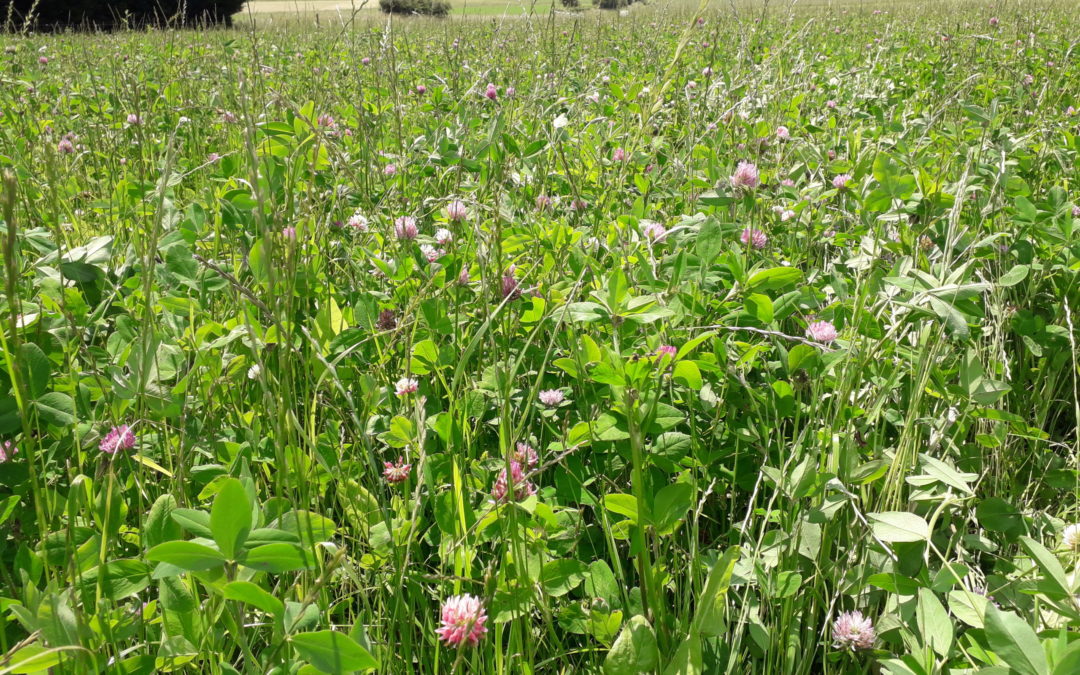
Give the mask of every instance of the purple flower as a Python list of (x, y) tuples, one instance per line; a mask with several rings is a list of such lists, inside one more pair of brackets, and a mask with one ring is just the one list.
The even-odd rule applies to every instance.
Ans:
[(750, 245), (755, 249), (764, 249), (768, 242), (768, 237), (763, 231), (747, 227), (743, 230), (740, 237), (741, 242), (745, 245)]
[(388, 462), (384, 462), (383, 476), (388, 483), (399, 483), (405, 481), (408, 477), (411, 471), (412, 465), (403, 462), (403, 458), (399, 456), (395, 463)]
[(860, 611), (843, 612), (838, 616), (832, 627), (834, 645), (839, 649), (853, 651), (871, 649), (875, 643), (877, 635), (871, 620), (863, 616)]
[(296, 228), (292, 226), (288, 226), (282, 229), (282, 234), (285, 239), (290, 240), (296, 240)]
[(439, 639), (451, 647), (458, 647), (462, 645), (475, 646), (487, 631), (485, 624), (487, 620), (487, 614), (480, 599), (468, 594), (452, 596), (443, 605), (441, 609), (441, 626), (435, 631)]
[(446, 246), (453, 242), (453, 234), (449, 229), (441, 228), (435, 232), (435, 241), (441, 246)]
[(401, 397), (414, 393), (418, 390), (418, 383), (417, 379), (404, 377), (395, 382), (395, 394), (400, 397)]
[(134, 113), (130, 113), (127, 117), (127, 123), (130, 125), (140, 125), (142, 122), (139, 116)]
[(506, 468), (502, 469), (492, 489), (492, 497), (496, 503), (503, 503), (508, 500), (508, 495), (512, 492), (515, 500), (519, 501), (529, 496), (536, 494), (536, 488), (534, 484), (524, 479), (524, 471), (520, 462), (515, 460), (510, 462), (510, 468), (509, 479)]
[(428, 244), (422, 244), (420, 248), (421, 253), (429, 263), (433, 263), (446, 254), (444, 250), (435, 248), (435, 247)]
[(467, 208), (464, 202), (458, 200), (454, 200), (447, 205), (446, 210), (448, 219), (453, 222), (459, 222), (465, 220), (467, 217)]
[(358, 211), (355, 213), (348, 219), (347, 224), (350, 228), (360, 232), (366, 232), (369, 227), (369, 219)]
[(730, 179), (731, 185), (738, 189), (751, 189), (756, 188), (760, 183), (758, 168), (752, 163), (744, 161), (740, 161)]
[(57, 150), (62, 154), (71, 154), (75, 152), (75, 147), (71, 140), (64, 138), (59, 141), (57, 146)]
[(778, 126), (776, 130), (776, 135), (779, 140), (785, 141), (790, 140), (790, 133), (789, 129), (785, 126)]
[(541, 403), (549, 407), (555, 407), (562, 403), (564, 399), (564, 393), (558, 389), (552, 389), (550, 390), (544, 390), (539, 393), (538, 397)]
[(5, 463), (11, 459), (13, 459), (18, 450), (12, 441), (8, 440), (0, 444), (0, 463)]
[(376, 323), (376, 327), (380, 330), (385, 331), (392, 330), (397, 327), (397, 322), (395, 312), (391, 309), (381, 310), (378, 316)]
[(613, 162), (623, 162), (627, 159), (627, 154), (622, 147), (617, 147), (613, 152), (612, 157)]
[(834, 177), (832, 181), (833, 187), (838, 190), (842, 190), (847, 189), (852, 178), (851, 174), (841, 174)]
[(495, 101), (498, 97), (498, 93), (497, 89), (493, 83), (488, 83), (485, 91), (484, 96), (490, 100)]
[(535, 467), (538, 463), (539, 459), (538, 454), (535, 449), (525, 442), (517, 442), (515, 450), (511, 457), (512, 460), (528, 467)]
[(394, 176), (397, 172), (397, 168), (395, 164), (388, 164), (383, 170), (384, 175), (389, 176)]
[(837, 339), (838, 334), (833, 324), (827, 321), (815, 321), (808, 325), (806, 332), (807, 337), (812, 340), (825, 344), (829, 344)]
[(415, 89), (416, 93), (422, 95), (426, 93), (427, 89), (425, 85), (422, 84), (418, 84)]
[(669, 345), (662, 345), (656, 349), (656, 356), (662, 360), (666, 358), (674, 359), (676, 356), (678, 351), (676, 347)]
[(415, 217), (410, 216), (401, 216), (395, 220), (394, 230), (396, 238), (400, 240), (412, 240), (416, 238), (418, 234), (418, 228)]
[(508, 298), (512, 300), (519, 298), (521, 295), (521, 290), (518, 282), (514, 276), (512, 269), (504, 274), (501, 280), (501, 291), (504, 299)]
[(361, 64), (364, 65), (368, 65), (371, 63), (371, 59), (368, 57), (363, 57), (361, 60)]
[(649, 220), (646, 220), (641, 223), (642, 232), (650, 242), (659, 242), (665, 238), (667, 234), (666, 228), (661, 224), (657, 222)]
[(108, 454), (114, 454), (120, 450), (125, 450), (134, 447), (136, 439), (134, 434), (130, 429), (127, 424), (113, 427), (110, 431), (99, 443), (99, 449)]

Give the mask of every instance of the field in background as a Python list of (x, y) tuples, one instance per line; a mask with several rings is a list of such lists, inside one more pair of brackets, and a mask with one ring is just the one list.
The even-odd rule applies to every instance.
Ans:
[[(314, 675), (319, 673), (604, 675), (748, 673), (810, 675), (1075, 675), (1080, 669), (1080, 86), (1074, 6), (1057, 2), (800, 2), (793, 6), (716, 3), (700, 17), (689, 2), (501, 21), (347, 15), (265, 0), (235, 29), (0, 35), (0, 673)], [(467, 5), (502, 15), (506, 2)]]

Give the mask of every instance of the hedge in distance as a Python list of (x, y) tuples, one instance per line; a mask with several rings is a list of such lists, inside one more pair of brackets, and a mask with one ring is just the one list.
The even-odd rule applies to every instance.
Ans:
[(7, 28), (22, 28), (29, 19), (32, 27), (44, 29), (67, 28), (114, 28), (122, 26), (135, 26), (175, 24), (194, 25), (220, 24), (231, 25), (233, 15), (241, 10), (245, 0), (0, 0), (0, 16), (12, 19)]
[(450, 10), (450, 3), (443, 0), (379, 0), (380, 8), (384, 13), (405, 14), (414, 14), (441, 17), (446, 16)]

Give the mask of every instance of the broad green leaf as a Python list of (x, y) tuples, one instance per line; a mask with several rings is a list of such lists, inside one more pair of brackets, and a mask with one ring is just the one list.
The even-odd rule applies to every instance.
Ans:
[(557, 597), (564, 595), (574, 589), (584, 581), (588, 569), (584, 563), (573, 559), (561, 559), (548, 562), (543, 566), (541, 574), (541, 584), (546, 594)]
[(802, 278), (802, 272), (794, 267), (777, 267), (759, 271), (753, 274), (747, 282), (746, 286), (749, 291), (754, 292), (779, 290), (798, 283)]
[(951, 650), (954, 638), (954, 627), (946, 611), (934, 593), (929, 588), (920, 588), (916, 610), (916, 616), (919, 629), (924, 640), (940, 657), (947, 657)]
[(33, 343), (26, 343), (19, 345), (17, 363), (25, 386), (31, 399), (36, 399), (44, 394), (48, 387), (51, 374), (51, 363), (40, 347)]
[(724, 612), (725, 600), (735, 566), (741, 554), (741, 547), (735, 546), (726, 550), (713, 566), (707, 578), (704, 589), (698, 599), (697, 609), (692, 625), (692, 630), (709, 637), (719, 635), (725, 630)]
[(172, 519), (186, 531), (198, 537), (213, 538), (213, 534), (210, 525), (210, 514), (202, 511), (192, 509), (176, 508), (171, 511), (170, 515)]
[(158, 545), (148, 551), (146, 555), (147, 559), (156, 562), (165, 562), (187, 571), (200, 571), (213, 569), (224, 565), (226, 558), (218, 551), (203, 545), (188, 541), (170, 541)]
[(210, 518), (210, 527), (214, 539), (223, 555), (228, 559), (232, 560), (236, 558), (236, 553), (241, 550), (252, 525), (252, 508), (247, 494), (241, 482), (235, 478), (228, 478), (223, 482), (213, 503)]
[(151, 548), (161, 543), (168, 541), (180, 539), (182, 535), (181, 528), (176, 520), (172, 518), (172, 514), (176, 507), (176, 500), (171, 494), (162, 494), (155, 501), (151, 508), (141, 529), (141, 539), (144, 547)]
[(976, 508), (976, 518), (983, 527), (994, 532), (1000, 532), (1012, 539), (1023, 533), (1025, 529), (1024, 519), (1021, 513), (1014, 507), (1003, 499), (995, 497), (990, 497), (980, 501)]
[(666, 535), (672, 533), (678, 524), (693, 506), (696, 492), (693, 486), (685, 483), (674, 483), (663, 488), (656, 494), (652, 505), (650, 519), (658, 535)]
[(988, 600), (985, 596), (966, 590), (953, 590), (948, 593), (949, 608), (953, 615), (966, 624), (975, 628), (983, 628), (985, 624), (985, 613)]
[(874, 534), (883, 541), (891, 543), (900, 542), (917, 542), (929, 539), (930, 533), (928, 522), (918, 515), (906, 512), (883, 512), (868, 514), (871, 521)]
[(94, 593), (99, 584), (102, 592), (102, 596), (116, 602), (132, 596), (142, 591), (151, 583), (150, 570), (146, 564), (139, 560), (130, 559), (111, 561), (101, 566), (93, 568), (79, 577), (79, 586), (85, 597), (93, 598)]
[(686, 637), (680, 645), (672, 659), (664, 671), (664, 675), (700, 675), (704, 673), (701, 642), (701, 638), (691, 630), (691, 634)]
[(379, 667), (378, 661), (364, 648), (346, 634), (330, 630), (294, 634), (289, 641), (301, 657), (323, 672), (335, 675), (349, 673), (360, 670), (371, 670)]
[(627, 517), (636, 522), (638, 519), (638, 507), (637, 502), (634, 496), (626, 494), (609, 494), (604, 496), (604, 502), (605, 508), (610, 511)]
[(1014, 613), (1000, 610), (992, 603), (988, 603), (985, 612), (985, 635), (991, 650), (999, 657), (1014, 671), (1022, 675), (1047, 675), (1050, 670), (1039, 639), (1030, 625)]
[(1020, 536), (1019, 541), (1020, 545), (1034, 560), (1043, 574), (1044, 581), (1049, 588), (1045, 590), (1049, 595), (1058, 597), (1062, 599), (1071, 598), (1070, 585), (1067, 579), (1065, 571), (1060, 562), (1053, 554), (1038, 542), (1026, 536)]
[(655, 669), (659, 662), (659, 653), (655, 634), (652, 627), (642, 615), (635, 615), (625, 624), (607, 655), (603, 665), (604, 675), (635, 675)]
[(682, 383), (691, 389), (695, 390), (700, 390), (703, 384), (701, 373), (696, 363), (692, 361), (681, 361), (676, 364), (672, 375), (673, 379)]
[(50, 425), (63, 427), (74, 424), (76, 420), (74, 400), (68, 395), (58, 392), (51, 392), (43, 395), (34, 401), (34, 406), (42, 419)]
[(223, 595), (226, 599), (239, 601), (257, 608), (276, 617), (284, 615), (284, 604), (264, 589), (253, 583), (246, 581), (234, 581), (229, 583), (222, 589)]
[(241, 560), (241, 564), (247, 567), (261, 571), (279, 573), (309, 568), (313, 566), (312, 562), (302, 549), (295, 545), (286, 543), (273, 543), (256, 547), (247, 552), (246, 556)]

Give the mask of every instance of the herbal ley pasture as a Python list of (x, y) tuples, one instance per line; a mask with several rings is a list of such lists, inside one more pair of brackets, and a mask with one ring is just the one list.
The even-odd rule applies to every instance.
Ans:
[(346, 17), (209, 30), (3, 36), (0, 139), (3, 287), (0, 395), (0, 671), (7, 673), (837, 673), (1080, 673), (1077, 485), (1080, 103), (1076, 14), (1063, 4), (997, 3), (820, 4), (806, 10), (724, 5), (699, 14), (668, 7), (488, 20)]

